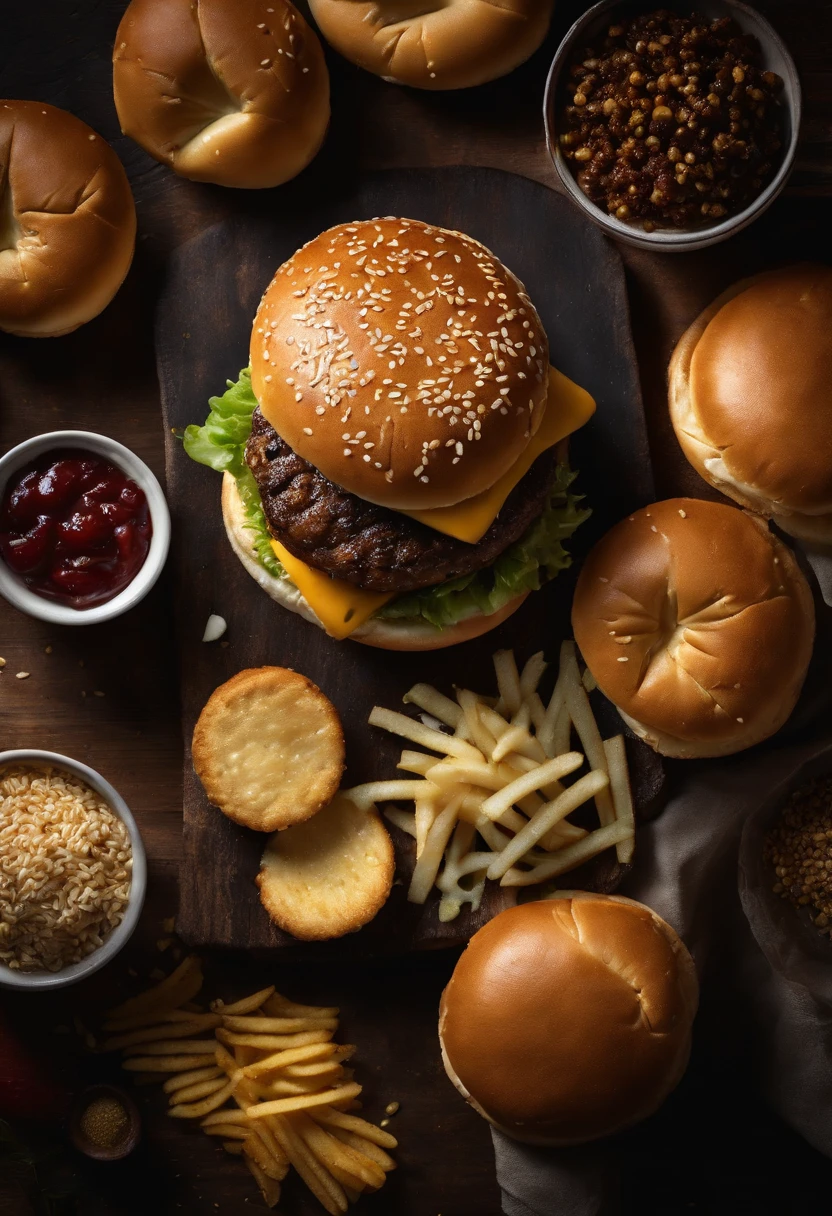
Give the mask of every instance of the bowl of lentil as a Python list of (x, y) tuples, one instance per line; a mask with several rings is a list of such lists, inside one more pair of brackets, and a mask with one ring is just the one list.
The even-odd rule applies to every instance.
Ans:
[(110, 783), (90, 767), (60, 754), (37, 750), (0, 751), (0, 988), (52, 990), (78, 982), (110, 962), (128, 941), (138, 922), (146, 891), (146, 859), (141, 836), (127, 804)]
[(744, 824), (739, 860), (739, 887), (743, 908), (757, 942), (774, 969), (791, 981), (802, 985), (818, 998), (832, 1004), (832, 745), (828, 745), (805, 762)]
[(646, 11), (616, 0), (601, 0), (573, 25), (558, 48), (549, 73), (544, 103), (547, 144), (560, 179), (571, 198), (612, 237), (637, 247), (672, 252), (697, 250), (727, 239), (765, 212), (784, 187), (795, 158), (801, 112), (801, 90), (793, 60), (778, 34), (758, 12), (738, 0), (702, 0), (698, 3), (668, 3), (661, 9)]

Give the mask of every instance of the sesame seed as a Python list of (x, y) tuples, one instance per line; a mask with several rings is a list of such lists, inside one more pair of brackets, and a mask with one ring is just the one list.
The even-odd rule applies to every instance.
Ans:
[(303, 433), (309, 436), (313, 435), (313, 431), (312, 429), (308, 427), (304, 427), (303, 429)]
[(625, 662), (629, 661), (627, 656), (619, 656), (617, 660), (619, 662)]
[(679, 509), (679, 514), (682, 519), (687, 518), (686, 513), (683, 509)]

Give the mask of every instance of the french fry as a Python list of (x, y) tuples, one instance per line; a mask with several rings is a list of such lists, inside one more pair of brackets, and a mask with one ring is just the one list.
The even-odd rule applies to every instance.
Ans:
[(224, 1028), (237, 1032), (260, 1034), (292, 1034), (304, 1031), (325, 1029), (336, 1030), (338, 1022), (336, 1018), (286, 1018), (266, 1016), (225, 1015), (221, 1016)]
[(148, 1056), (193, 1055), (203, 1055), (214, 1051), (214, 1039), (164, 1039), (142, 1044), (141, 1049), (143, 1055)]
[(427, 753), (404, 749), (396, 766), (401, 771), (413, 773), (424, 777), (428, 769), (436, 763), (435, 757), (431, 756)]
[(223, 1141), (222, 1146), (226, 1152), (232, 1155), (240, 1156), (243, 1152), (243, 1143), (241, 1140), (230, 1139)]
[(376, 1143), (355, 1133), (332, 1125), (330, 1129), (331, 1134), (373, 1161), (380, 1166), (386, 1172), (392, 1171), (396, 1166), (395, 1160)]
[(425, 845), (430, 829), (435, 821), (438, 811), (435, 798), (429, 796), (416, 799), (414, 805), (414, 823), (416, 843), (416, 858), (420, 857)]
[(364, 1137), (383, 1148), (395, 1149), (399, 1144), (394, 1136), (373, 1124), (356, 1116), (327, 1107), (322, 1107), (311, 1112), (311, 1116), (318, 1122), (327, 1126), (337, 1127)]
[(361, 1086), (352, 1082), (322, 1093), (303, 1095), (261, 1103), (247, 1107), (246, 1112), (251, 1119), (258, 1119), (273, 1115), (281, 1115), (322, 1105), (333, 1105), (356, 1098), (361, 1093)]
[(403, 696), (403, 702), (413, 704), (441, 722), (455, 729), (459, 725), (463, 715), (459, 705), (428, 684), (416, 684)]
[(415, 839), (417, 838), (417, 832), (414, 812), (409, 812), (394, 806), (389, 806), (384, 809), (383, 814), (389, 821)]
[(522, 695), (519, 676), (513, 652), (509, 650), (495, 652), (493, 659), (494, 666), (500, 698), (511, 715), (519, 711), (522, 700)]
[(211, 1011), (225, 1015), (241, 1015), (253, 1012), (261, 1007), (276, 992), (273, 985), (256, 992), (231, 1004), (226, 1004), (220, 1000), (211, 1002)]
[(378, 1189), (384, 1182), (384, 1171), (373, 1161), (345, 1145), (309, 1117), (299, 1114), (292, 1118), (293, 1126), (317, 1158), (341, 1184), (359, 1189)]
[(263, 1012), (270, 1016), (302, 1016), (328, 1018), (338, 1016), (340, 1011), (337, 1007), (319, 1007), (294, 1003), (275, 991), (263, 1004)]
[(203, 1133), (209, 1136), (223, 1137), (229, 1139), (245, 1140), (250, 1133), (248, 1126), (241, 1123), (223, 1123), (220, 1122), (205, 1126), (204, 1122), (201, 1126)]
[[(164, 1082), (162, 1087), (164, 1092), (173, 1093), (194, 1084), (211, 1079), (221, 1079), (223, 1070), (215, 1062), (213, 1065), (191, 1070), (183, 1073), (176, 1074)], [(153, 1079), (158, 1081), (157, 1076)]]
[(250, 1079), (254, 1079), (273, 1071), (279, 1070), (290, 1064), (313, 1061), (330, 1058), (341, 1058), (336, 1054), (343, 1049), (330, 1042), (323, 1042), (318, 1044), (311, 1044), (304, 1047), (291, 1048), (276, 1052), (253, 1062), (243, 1069), (244, 1075)]
[(188, 955), (169, 976), (154, 987), (128, 1000), (108, 1011), (107, 1018), (108, 1022), (122, 1023), (145, 1018), (157, 1014), (161, 1011), (174, 1008), (192, 999), (202, 986), (202, 976), (200, 960), (196, 955)]
[[(257, 1183), (266, 1204), (269, 1208), (274, 1208), (279, 1201), (281, 1193), (280, 1183), (266, 1175), (258, 1163), (249, 1156), (245, 1156), (246, 1163)], [(243, 1150), (245, 1154), (245, 1142), (244, 1142)]]
[(220, 1089), (199, 1101), (192, 1103), (177, 1103), (168, 1111), (169, 1117), (178, 1118), (199, 1119), (217, 1109), (225, 1103), (232, 1094), (237, 1083), (232, 1079)]
[(369, 724), (389, 731), (431, 750), (468, 759), (477, 759), (477, 749), (470, 744), (454, 736), (429, 728), (405, 715), (379, 707), (374, 707), (369, 717)]
[(185, 1038), (214, 1028), (221, 1023), (220, 1016), (213, 1014), (192, 1016), (190, 1021), (168, 1022), (149, 1027), (140, 1028), (105, 1040), (101, 1047), (103, 1051), (121, 1050), (142, 1044), (164, 1039)]
[(242, 1151), (256, 1163), (267, 1177), (279, 1182), (285, 1177), (289, 1167), (288, 1160), (277, 1161), (256, 1132), (252, 1131), (242, 1143)]
[(494, 820), (521, 798), (539, 789), (552, 780), (556, 780), (573, 772), (584, 762), (584, 756), (577, 752), (567, 752), (566, 754), (555, 758), (518, 777), (483, 803), (481, 812), (488, 818)]
[(569, 846), (528, 871), (524, 871), (514, 868), (506, 872), (501, 881), (502, 886), (521, 886), (534, 885), (572, 869), (606, 849), (632, 836), (633, 829), (624, 823), (613, 823), (590, 832), (583, 840)]
[[(607, 756), (587, 695), (579, 674), (574, 643), (564, 642), (561, 648), (566, 706), (582, 745), (590, 768), (608, 772)], [(610, 789), (606, 788), (596, 796), (596, 806), (602, 827), (616, 820)]]
[(201, 1120), (200, 1125), (203, 1129), (218, 1125), (229, 1127), (233, 1125), (244, 1127), (247, 1131), (251, 1130), (251, 1122), (246, 1110), (241, 1108), (218, 1110), (207, 1115)]
[(342, 795), (365, 810), (383, 801), (415, 800), (420, 797), (438, 794), (438, 790), (425, 780), (395, 780), (371, 782), (340, 791)]
[[(500, 853), (492, 862), (486, 874), (490, 879), (499, 879), (527, 853), (556, 822), (572, 812), (608, 785), (607, 773), (595, 771), (583, 776), (555, 800), (543, 807)], [(561, 858), (568, 850), (564, 849), (558, 854)], [(579, 849), (583, 842), (570, 847)], [(551, 873), (563, 872), (556, 869)]]
[(211, 1095), (226, 1087), (227, 1081), (225, 1077), (221, 1075), (214, 1078), (201, 1081), (174, 1091), (169, 1098), (170, 1105), (193, 1102)]
[(331, 1038), (332, 1031), (325, 1029), (306, 1031), (288, 1035), (269, 1035), (245, 1034), (229, 1031), (223, 1028), (218, 1028), (216, 1032), (217, 1039), (230, 1046), (247, 1046), (264, 1050), (276, 1051), (294, 1047), (300, 1047), (327, 1041)]
[(122, 1061), (121, 1067), (127, 1071), (152, 1073), (177, 1072), (184, 1072), (195, 1068), (215, 1063), (215, 1053), (212, 1049), (210, 1054), (198, 1055), (175, 1055), (129, 1058)]
[(276, 1117), (272, 1123), (275, 1136), (288, 1158), (307, 1186), (332, 1216), (336, 1216), (347, 1209), (347, 1199), (341, 1186), (317, 1159), (297, 1132), (288, 1118)]
[(498, 736), (485, 725), (482, 717), (480, 700), (473, 692), (463, 689), (457, 689), (457, 699), (463, 712), (468, 736), (484, 756), (489, 758)]
[(528, 703), (532, 695), (535, 694), (540, 681), (548, 666), (542, 650), (532, 655), (527, 661), (520, 676), (520, 690), (524, 703)]
[(632, 859), (634, 847), (635, 819), (627, 765), (624, 736), (620, 735), (604, 741), (603, 745), (607, 758), (611, 793), (617, 822), (629, 826), (633, 834), (616, 843), (616, 852), (618, 861), (623, 864), (629, 863)]
[(446, 847), (450, 839), (457, 818), (458, 800), (454, 798), (438, 815), (428, 834), (423, 852), (417, 861), (413, 871), (407, 897), (409, 902), (420, 904), (425, 902), (439, 870)]

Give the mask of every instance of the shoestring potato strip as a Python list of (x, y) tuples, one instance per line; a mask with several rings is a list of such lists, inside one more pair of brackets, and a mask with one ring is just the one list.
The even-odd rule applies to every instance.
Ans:
[[(454, 920), (466, 902), (477, 910), (488, 878), (508, 887), (532, 886), (563, 874), (613, 846), (621, 864), (633, 859), (635, 824), (623, 736), (602, 740), (578, 666), (574, 642), (563, 642), (557, 678), (551, 697), (545, 704), (537, 690), (547, 666), (542, 653), (533, 654), (520, 673), (511, 650), (493, 655), (499, 697), (490, 698), (459, 688), (454, 701), (426, 683), (413, 686), (403, 699), (423, 712), (420, 720), (377, 706), (372, 711), (369, 722), (425, 750), (403, 749), (397, 768), (413, 778), (372, 782), (343, 792), (360, 807), (380, 802), (413, 801), (412, 812), (391, 805), (383, 812), (390, 821), (416, 839), (416, 862), (407, 896), (411, 902), (423, 904), (435, 884), (441, 893), (439, 916), (442, 921)], [(589, 830), (570, 822), (569, 815), (593, 801), (599, 825)], [(573, 728), (582, 750), (572, 750)]]
[(274, 1208), (280, 1197), (280, 1183), (293, 1166), (329, 1214), (344, 1213), (363, 1191), (378, 1190), (395, 1163), (387, 1150), (397, 1147), (395, 1137), (351, 1112), (359, 1109), (361, 1088), (346, 1065), (356, 1047), (332, 1042), (338, 1026), (338, 1009), (294, 1004), (270, 986), (232, 1004), (212, 1000), (209, 1009), (192, 1002), (203, 984), (200, 959), (190, 955), (162, 983), (109, 1011), (103, 1028), (111, 1034), (102, 1049), (122, 1051), (122, 1066), (139, 1080), (159, 1080), (168, 1097), (171, 1117), (198, 1121), (206, 1135), (219, 1137), (226, 1152), (243, 1157), (269, 1206)]

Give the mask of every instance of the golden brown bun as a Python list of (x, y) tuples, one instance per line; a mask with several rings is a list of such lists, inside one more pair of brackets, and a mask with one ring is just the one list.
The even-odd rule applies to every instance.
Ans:
[(832, 267), (805, 264), (763, 274), (737, 283), (720, 296), (688, 329), (676, 347), (669, 369), (669, 403), (674, 428), (686, 456), (705, 480), (738, 502), (771, 518), (786, 532), (818, 545), (832, 543)]
[(621, 521), (591, 550), (578, 579), (572, 613), (574, 637), (597, 684), (636, 732), (661, 754), (686, 758), (732, 754), (762, 741), (780, 728), (794, 709), (811, 657), (814, 635), (814, 606), (808, 585), (792, 554), (759, 517), (725, 505), (681, 497), (654, 504)]
[(530, 57), (541, 44), (547, 32), (552, 9), (552, 0), (511, 0), (474, 3), (470, 0), (441, 0), (402, 6), (399, 0), (310, 0), (310, 9), (325, 39), (351, 62), (392, 82), (425, 89), (457, 89), (479, 85), (507, 74)]
[[(478, 613), (454, 625), (438, 630), (426, 621), (391, 620), (372, 617), (349, 635), (350, 640), (386, 650), (423, 651), (446, 648), (478, 637), (494, 629), (515, 612), (528, 596), (528, 591), (487, 617)], [(233, 476), (227, 472), (223, 474), (222, 497), (222, 511), (227, 536), (234, 552), (247, 571), (267, 594), (279, 604), (321, 628), (325, 627), (296, 586), (289, 578), (275, 578), (261, 565), (253, 551), (244, 511)]]
[(298, 454), (321, 470), (329, 480), (368, 501), (402, 510), (454, 505), (491, 487), (516, 461), (540, 423), (548, 391), (548, 343), (539, 318), (522, 285), (489, 250), (468, 236), (406, 219), (386, 218), (340, 225), (316, 237), (280, 267), (263, 297), (254, 323), (251, 347), (252, 385), (264, 416)]
[(523, 904), (502, 912), (474, 935), (458, 963), (441, 1000), (439, 1030), (445, 1066), (451, 1080), (482, 1115), (508, 1135), (533, 1144), (568, 1145), (598, 1139), (633, 1124), (654, 1112), (680, 1080), (689, 1057), (691, 1028), (698, 1001), (698, 984), (693, 960), (674, 930), (648, 907), (622, 897), (563, 891), (553, 899)]
[(154, 157), (187, 178), (241, 188), (274, 187), (297, 175), (312, 160), (323, 142), (329, 119), (329, 79), (320, 43), (296, 8), (285, 0), (131, 0), (119, 27), (114, 48), (114, 96), (122, 130)]
[(135, 245), (136, 215), (131, 190), (121, 162), (105, 140), (74, 115), (45, 103), (9, 100), (0, 102), (0, 329), (23, 336), (52, 337), (68, 333), (98, 315), (113, 298), (130, 268)]

